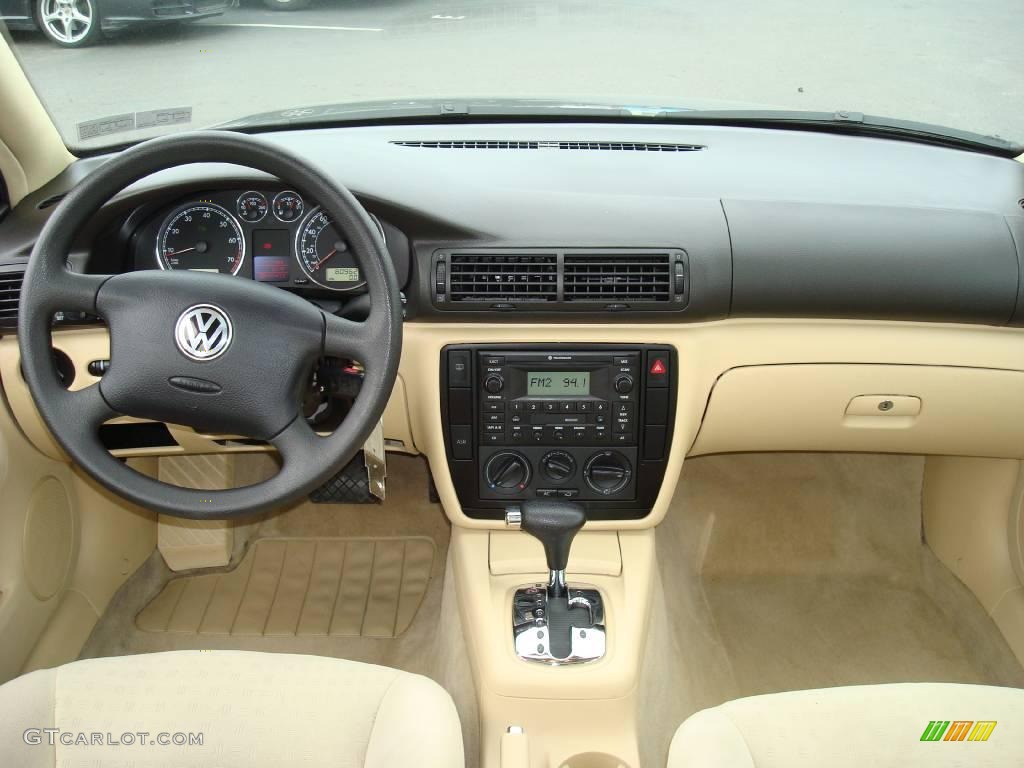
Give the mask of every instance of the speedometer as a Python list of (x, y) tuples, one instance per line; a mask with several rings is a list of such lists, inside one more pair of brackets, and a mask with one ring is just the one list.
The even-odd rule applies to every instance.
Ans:
[(178, 208), (169, 215), (160, 229), (157, 240), (157, 262), (161, 269), (215, 272), (235, 275), (241, 269), (245, 255), (245, 243), (240, 224), (234, 216), (222, 207), (211, 203), (200, 202), (187, 204)]
[(296, 253), (301, 267), (308, 277), (320, 286), (334, 290), (351, 290), (361, 287), (365, 284), (360, 271), (348, 244), (337, 232), (333, 224), (321, 209), (315, 208), (303, 224), (296, 238)]

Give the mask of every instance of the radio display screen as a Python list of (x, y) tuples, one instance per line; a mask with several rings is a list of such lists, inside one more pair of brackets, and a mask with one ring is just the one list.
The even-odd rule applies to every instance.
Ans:
[(590, 394), (590, 379), (591, 375), (589, 371), (543, 371), (539, 372), (529, 371), (527, 375), (527, 396), (586, 396)]

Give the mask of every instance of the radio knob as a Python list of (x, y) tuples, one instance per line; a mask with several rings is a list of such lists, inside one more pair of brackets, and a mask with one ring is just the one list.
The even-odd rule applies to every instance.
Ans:
[(633, 378), (627, 375), (620, 375), (615, 379), (614, 384), (615, 391), (620, 394), (629, 394), (633, 388)]
[(540, 467), (546, 478), (554, 482), (562, 482), (568, 479), (574, 475), (576, 468), (576, 462), (570, 454), (564, 451), (551, 451), (544, 455), (540, 461)]
[(485, 480), (492, 490), (503, 492), (514, 492), (523, 490), (530, 482), (531, 472), (530, 465), (527, 459), (518, 453), (510, 451), (503, 451), (492, 456), (485, 465), (484, 474)]
[(603, 495), (609, 495), (617, 493), (627, 486), (631, 478), (632, 470), (629, 461), (620, 453), (613, 451), (603, 451), (592, 456), (587, 462), (584, 469), (584, 478), (589, 487), (596, 492)]
[(504, 379), (499, 375), (493, 374), (486, 377), (484, 384), (484, 389), (491, 394), (496, 394), (502, 391), (504, 384)]

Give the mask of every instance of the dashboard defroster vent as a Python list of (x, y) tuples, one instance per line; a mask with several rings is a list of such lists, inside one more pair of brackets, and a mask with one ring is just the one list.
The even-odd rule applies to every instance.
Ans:
[(397, 146), (431, 149), (474, 150), (552, 150), (585, 151), (648, 152), (684, 152), (699, 151), (707, 148), (703, 145), (671, 143), (544, 140), (403, 140), (389, 142)]
[(455, 302), (521, 303), (528, 302), (552, 302), (557, 300), (558, 283), (556, 254), (472, 253), (453, 253), (449, 258), (449, 276), (448, 301)]
[(17, 326), (19, 297), (24, 275), (24, 265), (20, 264), (0, 266), (0, 327), (12, 328)]
[(660, 302), (670, 302), (672, 295), (672, 282), (670, 253), (633, 254), (609, 253), (585, 253), (581, 254), (565, 254), (564, 259), (564, 302), (586, 301), (607, 303)]

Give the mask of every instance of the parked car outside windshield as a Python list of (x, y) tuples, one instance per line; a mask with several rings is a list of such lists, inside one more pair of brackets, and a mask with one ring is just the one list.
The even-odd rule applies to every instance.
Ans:
[(290, 125), (324, 104), (447, 100), (457, 113), (460, 101), (541, 99), (574, 105), (598, 104), (627, 108), (626, 114), (646, 115), (662, 109), (775, 109), (874, 115), (1024, 141), (1024, 44), (1024, 4), (1017, 0), (939, 0), (893, 3), (888, 0), (720, 0), (648, 0), (641, 2), (580, 2), (576, 0), (414, 0), (398, 3), (345, 0), (268, 0), (269, 5), (294, 11), (279, 14), (257, 0), (230, 6), (223, 0), (0, 0), (16, 53), (71, 148), (92, 149), (134, 142), (150, 136), (226, 123), (244, 126), (248, 116), (277, 113), (281, 122)]

